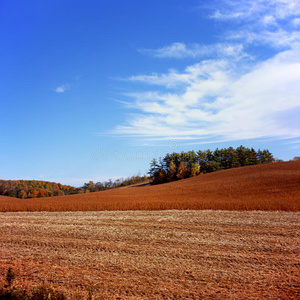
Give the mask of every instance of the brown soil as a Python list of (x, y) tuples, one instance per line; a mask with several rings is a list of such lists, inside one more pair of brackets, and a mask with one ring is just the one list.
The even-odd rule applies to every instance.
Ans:
[(216, 172), (174, 182), (154, 186), (148, 185), (132, 188), (121, 188), (100, 192), (85, 194), (44, 198), (24, 199), (17, 199), (6, 197), (0, 197), (0, 211), (89, 211), (112, 210), (138, 210), (193, 209), (245, 210), (300, 211), (300, 161), (296, 161), (244, 167)]
[(0, 213), (0, 283), (4, 284), (4, 280), (8, 267), (12, 267), (16, 275), (15, 286), (30, 286), (45, 283), (68, 294), (73, 299), (79, 299), (80, 294), (86, 299), (90, 290), (96, 299), (300, 299), (300, 212), (294, 212), (171, 211), (115, 211), (113, 212), (16, 212)]

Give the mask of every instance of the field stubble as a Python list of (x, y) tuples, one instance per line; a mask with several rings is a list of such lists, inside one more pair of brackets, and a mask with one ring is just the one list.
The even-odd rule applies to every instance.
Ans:
[(300, 225), (300, 212), (216, 211), (167, 211), (125, 211), (87, 212), (16, 212), (0, 213), (0, 279), (4, 280), (6, 270), (11, 266), (16, 274), (15, 285), (30, 286), (45, 282), (65, 292), (72, 298), (81, 295), (87, 298), (88, 290), (92, 289), (96, 299), (278, 299), (300, 299), (300, 251), (299, 247)]

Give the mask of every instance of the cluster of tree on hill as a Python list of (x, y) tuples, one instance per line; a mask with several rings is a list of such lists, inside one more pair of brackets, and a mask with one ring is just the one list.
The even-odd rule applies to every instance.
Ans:
[(26, 180), (0, 180), (0, 195), (24, 199), (29, 198), (36, 198), (69, 195), (74, 194), (78, 194), (101, 191), (105, 190), (119, 187), (142, 182), (148, 180), (148, 176), (142, 176), (136, 175), (125, 179), (121, 178), (114, 181), (111, 180), (103, 182), (99, 182), (95, 183), (93, 181), (89, 181), (89, 183), (85, 183), (82, 187), (77, 188), (67, 185), (63, 185), (59, 183), (50, 182), (46, 181)]
[(269, 150), (256, 150), (241, 146), (235, 149), (231, 147), (222, 149), (217, 149), (214, 151), (208, 150), (191, 151), (178, 153), (166, 154), (166, 156), (158, 161), (155, 159), (151, 162), (149, 174), (153, 184), (159, 184), (196, 176), (200, 174), (208, 173), (220, 170), (250, 165), (254, 165), (275, 162), (275, 160)]
[(82, 192), (81, 188), (77, 188), (67, 185), (63, 185), (59, 183), (49, 182), (45, 181), (27, 180), (0, 180), (0, 195), (2, 195), (24, 199), (27, 198), (34, 198), (56, 196), (60, 196), (65, 195), (76, 194)]

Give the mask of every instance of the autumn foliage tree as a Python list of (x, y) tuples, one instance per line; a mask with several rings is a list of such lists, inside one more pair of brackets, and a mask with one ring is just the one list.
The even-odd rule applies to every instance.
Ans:
[(16, 197), (21, 199), (47, 197), (63, 195), (77, 194), (81, 189), (70, 186), (52, 182), (31, 180), (0, 180), (0, 195), (3, 195), (11, 197)]
[(189, 173), (188, 172), (187, 166), (186, 165), (184, 161), (181, 161), (177, 170), (176, 177), (178, 179), (183, 179), (187, 178)]
[(149, 178), (145, 175), (142, 176), (138, 175), (125, 178), (121, 178), (114, 181), (110, 179), (107, 181), (94, 183), (93, 181), (90, 181), (79, 188), (77, 188), (67, 185), (63, 185), (59, 183), (43, 181), (27, 180), (0, 180), (0, 195), (3, 195), (11, 197), (15, 197), (23, 199), (30, 198), (36, 198), (68, 195), (102, 191), (105, 190), (129, 185), (146, 181)]
[(167, 181), (170, 182), (174, 180), (175, 180), (177, 171), (175, 163), (174, 163), (172, 159), (169, 164), (168, 172), (167, 177)]
[(190, 177), (192, 177), (196, 176), (200, 174), (200, 167), (197, 163), (193, 163), (191, 164), (190, 173)]

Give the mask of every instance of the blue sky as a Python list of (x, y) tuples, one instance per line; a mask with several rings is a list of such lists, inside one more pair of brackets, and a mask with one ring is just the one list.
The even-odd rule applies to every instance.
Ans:
[(300, 2), (296, 0), (226, 0), (222, 1), (142, 0), (77, 0), (37, 0), (19, 1), (1, 0), (0, 5), (0, 126), (1, 130), (0, 179), (39, 179), (79, 186), (90, 180), (97, 182), (147, 172), (152, 158), (162, 156), (168, 152), (218, 148), (241, 145), (270, 150), (276, 158), (288, 160), (300, 154)]

